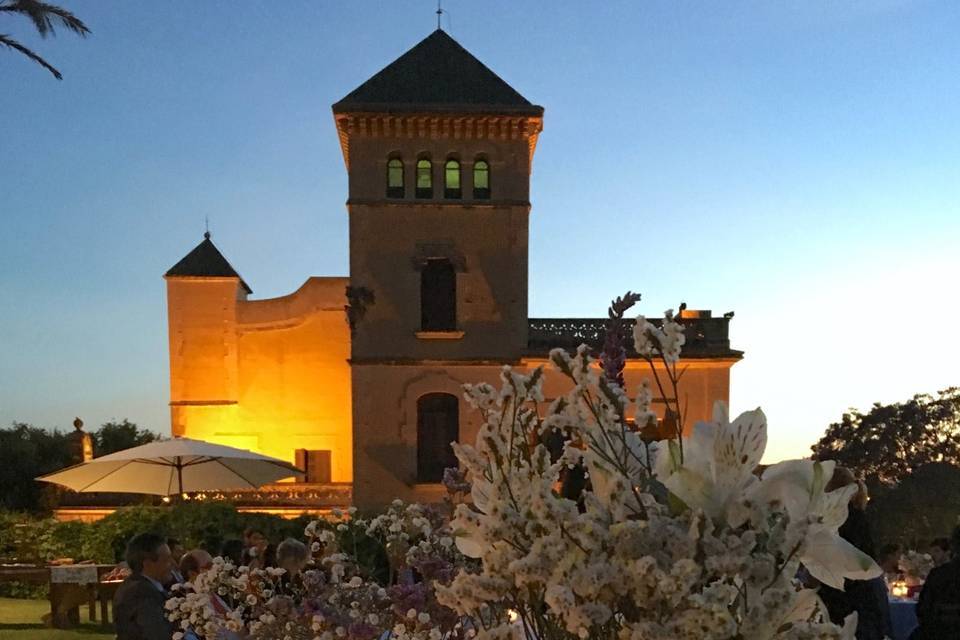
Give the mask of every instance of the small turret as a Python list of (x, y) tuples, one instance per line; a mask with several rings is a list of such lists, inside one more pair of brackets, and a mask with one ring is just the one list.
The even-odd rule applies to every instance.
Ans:
[(237, 325), (237, 303), (245, 299), (252, 291), (213, 243), (207, 231), (202, 242), (166, 272), (170, 352), (172, 435), (181, 435), (188, 411), (236, 404), (238, 400)]

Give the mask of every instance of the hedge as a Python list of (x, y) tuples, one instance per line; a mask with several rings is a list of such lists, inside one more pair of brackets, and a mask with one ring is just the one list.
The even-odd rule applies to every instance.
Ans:
[[(203, 548), (216, 556), (225, 540), (241, 537), (245, 527), (256, 527), (263, 531), (272, 542), (279, 542), (288, 536), (302, 539), (304, 529), (311, 518), (305, 516), (290, 521), (274, 515), (238, 512), (231, 504), (193, 502), (161, 507), (142, 506), (121, 508), (112, 514), (94, 523), (60, 522), (52, 518), (41, 518), (23, 513), (0, 511), (0, 563), (42, 564), (61, 558), (110, 564), (121, 561), (127, 541), (137, 533), (149, 531), (178, 539), (186, 549)], [(13, 583), (0, 583), (0, 596), (21, 597), (36, 597), (46, 592), (42, 589)]]

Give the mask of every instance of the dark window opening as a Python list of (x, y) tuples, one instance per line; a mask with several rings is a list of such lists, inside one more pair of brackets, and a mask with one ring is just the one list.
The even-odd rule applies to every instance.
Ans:
[(404, 198), (404, 169), (403, 162), (398, 158), (393, 158), (388, 161), (387, 168), (387, 187), (386, 194), (388, 198)]
[(490, 199), (490, 177), (489, 164), (484, 160), (480, 159), (475, 161), (473, 169), (473, 195), (474, 199)]
[(415, 194), (417, 198), (433, 198), (432, 169), (432, 162), (428, 159), (422, 159), (417, 161), (416, 178), (416, 192)]
[(332, 476), (332, 463), (330, 450), (313, 450), (297, 449), (295, 452), (296, 466), (305, 472), (303, 480), (307, 483), (330, 483)]
[(423, 331), (451, 331), (456, 330), (456, 274), (450, 261), (446, 259), (431, 259), (426, 262), (421, 272), (421, 327)]
[(445, 165), (445, 184), (444, 197), (448, 199), (460, 199), (462, 194), (461, 187), (461, 169), (459, 161), (450, 158)]
[(419, 398), (417, 402), (417, 482), (436, 483), (442, 481), (444, 468), (457, 467), (457, 460), (450, 443), (459, 440), (459, 421), (458, 398), (454, 395), (443, 393), (430, 393)]

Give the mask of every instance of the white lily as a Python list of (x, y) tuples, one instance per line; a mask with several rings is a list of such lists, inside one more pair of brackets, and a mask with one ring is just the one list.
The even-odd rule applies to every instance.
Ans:
[(691, 436), (683, 440), (683, 458), (681, 463), (679, 444), (673, 440), (659, 443), (655, 467), (655, 475), (672, 493), (692, 509), (702, 509), (712, 520), (725, 521), (732, 502), (740, 499), (746, 490), (757, 482), (753, 472), (763, 455), (767, 440), (765, 415), (760, 409), (744, 412), (731, 423), (725, 403), (719, 401), (714, 404), (713, 421), (696, 423)]
[(732, 509), (746, 501), (784, 506), (793, 521), (809, 518), (810, 526), (798, 552), (798, 558), (815, 578), (826, 584), (842, 590), (844, 578), (867, 579), (880, 575), (880, 569), (872, 559), (838, 535), (837, 530), (847, 518), (847, 505), (856, 488), (852, 486), (825, 493), (824, 489), (832, 476), (835, 463), (795, 460), (779, 463), (767, 469), (759, 482), (753, 473), (763, 454), (767, 440), (765, 416), (760, 409), (743, 413), (731, 423), (724, 403), (716, 402), (712, 422), (696, 424), (692, 436), (684, 440), (684, 455), (681, 463), (677, 442), (661, 443), (655, 471), (661, 482), (691, 509), (700, 509), (711, 518), (737, 527), (746, 520), (744, 509)]
[(839, 536), (838, 529), (847, 519), (849, 499), (858, 491), (856, 485), (849, 485), (828, 493), (824, 491), (834, 472), (835, 463), (831, 461), (793, 460), (773, 465), (764, 472), (760, 482), (747, 494), (747, 499), (759, 503), (783, 505), (792, 520), (807, 519), (811, 524), (798, 552), (798, 558), (812, 575), (824, 584), (843, 590), (844, 579), (867, 580), (881, 575), (881, 569), (870, 557)]

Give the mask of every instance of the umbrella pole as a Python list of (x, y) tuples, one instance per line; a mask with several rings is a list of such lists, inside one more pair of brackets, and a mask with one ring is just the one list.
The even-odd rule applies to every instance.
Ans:
[(178, 480), (178, 489), (179, 489), (177, 497), (179, 501), (183, 501), (183, 483), (182, 472), (183, 470), (182, 459), (180, 456), (176, 456), (176, 464)]

